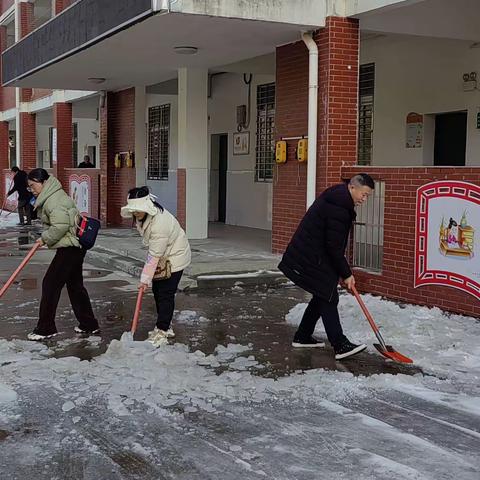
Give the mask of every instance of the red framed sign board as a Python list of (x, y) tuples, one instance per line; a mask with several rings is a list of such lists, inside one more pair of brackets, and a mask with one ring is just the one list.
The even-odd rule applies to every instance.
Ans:
[(480, 247), (479, 243), (480, 229), (480, 186), (460, 181), (444, 181), (432, 182), (421, 187), (417, 191), (415, 254), (415, 271), (414, 284), (415, 288), (425, 285), (439, 285), (452, 287), (465, 291), (480, 300)]

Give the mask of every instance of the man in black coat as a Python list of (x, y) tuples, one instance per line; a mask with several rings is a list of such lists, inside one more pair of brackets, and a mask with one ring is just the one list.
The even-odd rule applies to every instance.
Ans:
[(32, 195), (28, 189), (27, 176), (26, 172), (15, 166), (10, 170), (14, 173), (13, 182), (13, 186), (8, 193), (7, 196), (9, 196), (16, 192), (18, 193), (18, 212), (20, 221), (19, 225), (24, 225), (25, 223), (24, 217), (26, 217), (26, 225), (31, 225), (32, 217), (32, 207), (30, 202)]
[(343, 279), (345, 286), (350, 290), (356, 283), (345, 255), (349, 234), (356, 216), (354, 207), (365, 202), (374, 189), (374, 180), (368, 174), (360, 174), (353, 177), (348, 184), (344, 183), (328, 188), (319, 196), (308, 210), (298, 227), (289, 244), (279, 265), (279, 269), (294, 283), (313, 295), (306, 309), (292, 343), (293, 347), (315, 347), (324, 345), (312, 337), (318, 319), (322, 317), (327, 337), (335, 352), (335, 358), (339, 360), (363, 351), (367, 346), (352, 344), (343, 333), (338, 312), (339, 297), (337, 288), (339, 280)]

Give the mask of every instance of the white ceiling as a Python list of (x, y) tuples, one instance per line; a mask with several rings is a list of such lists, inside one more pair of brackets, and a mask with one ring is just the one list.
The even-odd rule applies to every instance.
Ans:
[[(299, 40), (301, 27), (294, 25), (194, 15), (169, 14), (154, 16), (91, 47), (44, 69), (16, 83), (15, 85), (40, 88), (90, 90), (93, 89), (116, 90), (135, 85), (153, 85), (176, 77), (178, 68), (184, 67), (216, 69), (224, 65), (230, 65), (248, 59), (274, 53), (276, 46)], [(179, 55), (174, 52), (174, 46), (197, 46), (198, 51), (197, 55)], [(103, 84), (95, 85), (88, 81), (89, 77), (107, 78)], [(271, 60), (262, 67), (271, 70)]]
[(417, 1), (401, 2), (386, 8), (375, 10), (357, 15), (360, 20), (360, 26), (362, 30), (375, 32), (413, 35), (464, 40), (475, 42), (480, 41), (480, 29), (479, 25), (480, 15), (480, 0), (427, 0)]

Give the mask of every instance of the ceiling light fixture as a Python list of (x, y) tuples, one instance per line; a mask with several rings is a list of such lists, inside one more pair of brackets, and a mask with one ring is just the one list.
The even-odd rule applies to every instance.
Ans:
[(176, 46), (178, 47), (174, 47), (174, 51), (178, 54), (185, 55), (193, 55), (197, 53), (198, 52), (198, 48), (197, 47), (189, 46)]
[(92, 83), (96, 84), (100, 84), (104, 83), (106, 79), (101, 77), (91, 77), (87, 79)]

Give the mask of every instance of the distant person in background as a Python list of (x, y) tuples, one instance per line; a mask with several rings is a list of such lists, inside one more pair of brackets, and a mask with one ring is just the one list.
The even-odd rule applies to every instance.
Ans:
[(26, 225), (31, 225), (32, 217), (32, 207), (30, 202), (32, 195), (28, 188), (27, 177), (27, 173), (15, 166), (11, 170), (14, 174), (13, 181), (13, 185), (7, 195), (7, 197), (16, 192), (18, 193), (18, 205), (19, 225), (25, 225), (25, 216), (26, 218)]
[(81, 162), (78, 166), (78, 168), (95, 168), (95, 166), (92, 162), (91, 164), (90, 156), (85, 154), (83, 162)]

